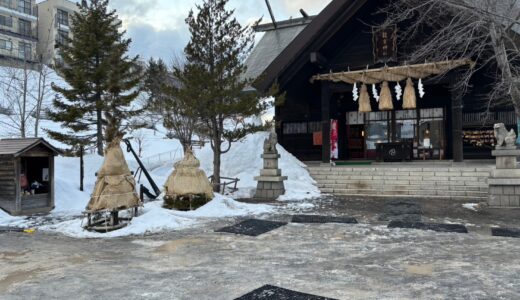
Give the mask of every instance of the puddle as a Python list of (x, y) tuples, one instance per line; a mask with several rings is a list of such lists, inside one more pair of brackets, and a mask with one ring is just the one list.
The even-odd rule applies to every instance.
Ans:
[(164, 243), (164, 244), (156, 249), (156, 252), (165, 253), (171, 253), (175, 252), (180, 248), (192, 245), (199, 245), (203, 243), (204, 243), (204, 241), (200, 239), (192, 239), (186, 238), (188, 239), (180, 239)]
[(406, 273), (416, 275), (427, 276), (431, 276), (433, 273), (433, 265), (431, 264), (424, 264), (422, 265), (409, 265), (405, 267), (405, 269)]
[(43, 269), (39, 268), (38, 269), (28, 270), (20, 270), (6, 274), (8, 275), (0, 279), (0, 293), (2, 293), (7, 292), (12, 285), (26, 281), (36, 276), (40, 273), (44, 271)]
[(25, 251), (19, 252), (10, 251), (6, 251), (4, 252), (0, 252), (0, 259), (4, 259), (11, 260), (20, 257), (24, 256), (29, 252)]
[(159, 247), (164, 245), (168, 243), (167, 241), (162, 241), (144, 240), (134, 240), (130, 243), (136, 244), (142, 246), (156, 248), (154, 247)]

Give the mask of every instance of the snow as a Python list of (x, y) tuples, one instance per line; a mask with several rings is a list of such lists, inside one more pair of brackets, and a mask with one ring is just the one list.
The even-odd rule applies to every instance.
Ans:
[(0, 211), (0, 226), (6, 226), (21, 227), (17, 225), (19, 225), (23, 226), (26, 222), (25, 218), (23, 217), (19, 217), (11, 216), (3, 211), (1, 209)]
[(478, 211), (479, 205), (478, 203), (466, 203), (462, 205), (463, 207), (464, 208), (475, 211)]
[(146, 203), (139, 216), (134, 218), (129, 225), (119, 230), (106, 233), (89, 232), (82, 227), (86, 221), (84, 218), (76, 219), (52, 225), (41, 226), (39, 230), (60, 232), (68, 236), (76, 238), (109, 238), (133, 235), (142, 235), (186, 228), (202, 224), (211, 218), (215, 218), (265, 214), (273, 211), (273, 207), (268, 205), (256, 204), (249, 204), (241, 203), (227, 197), (217, 194), (215, 198), (205, 205), (194, 211), (189, 211), (185, 212), (165, 209), (162, 208), (162, 201), (155, 201)]
[[(143, 235), (160, 232), (182, 229), (199, 225), (213, 218), (235, 217), (268, 214), (275, 212), (275, 206), (260, 204), (248, 204), (239, 202), (234, 199), (249, 198), (253, 197), (257, 182), (253, 178), (258, 175), (263, 165), (261, 157), (264, 139), (268, 137), (268, 132), (259, 132), (248, 136), (242, 141), (233, 144), (230, 151), (222, 156), (221, 176), (241, 179), (237, 186), (239, 190), (232, 194), (223, 195), (217, 194), (213, 200), (196, 210), (188, 212), (173, 211), (161, 208), (162, 200), (146, 203), (140, 215), (132, 220), (127, 227), (113, 232), (101, 234), (86, 231), (81, 227), (85, 221), (82, 213), (88, 202), (96, 180), (95, 174), (103, 163), (103, 158), (94, 154), (87, 154), (84, 158), (85, 169), (84, 192), (79, 191), (79, 157), (56, 157), (55, 162), (55, 208), (47, 217), (12, 217), (0, 210), (0, 226), (23, 227), (36, 227), (40, 230), (61, 233), (71, 237), (82, 238), (118, 237), (133, 235)], [(141, 129), (131, 134), (142, 137), (142, 161), (158, 166), (148, 171), (160, 189), (173, 170), (174, 162), (182, 159), (182, 148), (178, 140), (165, 138), (165, 130), (159, 127), (159, 130)], [(278, 145), (278, 150), (281, 156), (279, 163), (283, 175), (289, 177), (285, 183), (286, 193), (277, 200), (290, 201), (289, 205), (295, 207), (299, 205), (293, 202), (302, 202), (300, 209), (305, 210), (311, 208), (311, 204), (303, 204), (302, 200), (320, 197), (320, 193), (304, 164)], [(195, 154), (201, 163), (201, 167), (209, 177), (213, 171), (213, 153), (209, 144), (201, 149), (195, 149)], [(138, 165), (133, 156), (125, 151), (124, 152), (131, 170), (136, 170)], [(58, 125), (45, 121), (44, 128), (59, 129)], [(134, 149), (138, 151), (137, 139), (131, 139)], [(140, 183), (150, 187), (143, 175)], [(62, 146), (49, 139), (52, 144)], [(127, 148), (122, 144), (123, 150)]]

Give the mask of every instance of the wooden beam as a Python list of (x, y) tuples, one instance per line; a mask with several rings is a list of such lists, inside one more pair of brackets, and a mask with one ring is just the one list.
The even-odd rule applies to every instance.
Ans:
[(322, 132), (322, 163), (329, 163), (330, 161), (330, 118), (330, 102), (332, 94), (328, 82), (321, 82), (321, 100)]
[(452, 140), (453, 162), (463, 162), (463, 122), (462, 118), (463, 112), (463, 107), (462, 96), (452, 92), (451, 95), (452, 124)]

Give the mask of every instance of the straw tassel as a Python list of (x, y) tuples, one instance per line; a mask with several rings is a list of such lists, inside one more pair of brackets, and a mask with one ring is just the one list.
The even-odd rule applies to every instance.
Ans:
[(408, 78), (407, 80), (403, 98), (403, 109), (415, 109), (416, 107), (416, 102), (417, 98), (416, 97), (416, 91), (415, 93), (414, 85), (411, 78)]
[(381, 88), (379, 106), (379, 110), (393, 110), (392, 94), (387, 81), (384, 81)]
[(367, 88), (368, 87), (364, 84), (362, 84), (361, 89), (359, 100), (359, 112), (371, 112), (372, 110), (370, 102), (370, 97)]

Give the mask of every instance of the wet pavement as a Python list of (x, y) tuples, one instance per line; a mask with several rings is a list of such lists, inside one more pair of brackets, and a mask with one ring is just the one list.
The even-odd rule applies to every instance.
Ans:
[[(256, 237), (214, 231), (244, 220), (231, 218), (209, 222), (194, 228), (149, 236), (108, 239), (76, 239), (50, 233), (0, 233), (0, 299), (235, 299), (265, 285), (271, 285), (300, 292), (339, 299), (520, 299), (520, 286), (517, 282), (520, 275), (520, 239), (491, 236), (491, 226), (520, 227), (520, 210), (485, 210), (477, 212), (462, 208), (461, 203), (439, 200), (418, 200), (402, 202), (398, 199), (356, 199), (324, 198), (307, 205), (288, 204), (281, 207), (280, 214), (263, 216), (258, 218), (289, 223)], [(465, 225), (470, 233), (442, 233), (424, 230), (387, 228), (388, 221), (404, 217), (431, 223), (456, 223)], [(317, 224), (290, 223), (292, 214), (312, 214), (356, 217), (358, 224), (333, 223)]]

